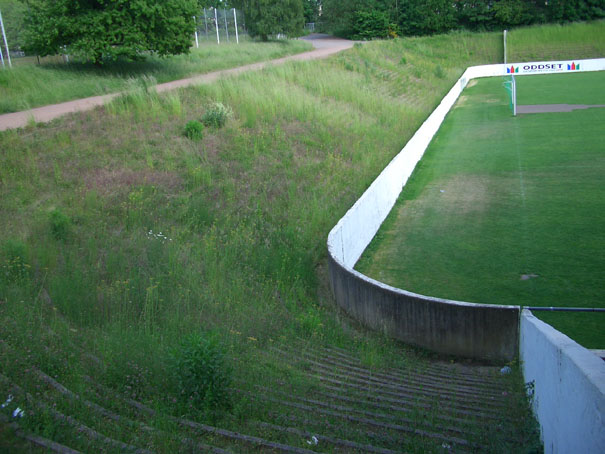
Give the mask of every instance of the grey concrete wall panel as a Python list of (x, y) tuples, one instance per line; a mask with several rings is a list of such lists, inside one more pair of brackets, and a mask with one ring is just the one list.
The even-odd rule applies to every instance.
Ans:
[(496, 306), (459, 302), (424, 296), (385, 285), (346, 267), (330, 257), (330, 277), (335, 298), (338, 303), (345, 312), (368, 328), (382, 332), (399, 340), (441, 353), (507, 363), (517, 355), (519, 334), (518, 335), (519, 306)]

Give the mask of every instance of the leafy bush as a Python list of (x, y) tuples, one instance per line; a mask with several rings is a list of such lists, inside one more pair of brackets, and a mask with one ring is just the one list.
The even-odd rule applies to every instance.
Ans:
[(205, 126), (210, 127), (220, 128), (224, 126), (229, 118), (233, 115), (231, 108), (222, 104), (217, 102), (211, 105), (201, 118), (202, 122)]
[(375, 38), (385, 38), (389, 36), (390, 27), (388, 15), (384, 12), (375, 10), (368, 11), (360, 10), (355, 13), (353, 25), (353, 34), (355, 39), (369, 40)]
[(228, 390), (231, 383), (231, 370), (226, 361), (220, 344), (214, 336), (205, 336), (198, 334), (193, 334), (185, 338), (174, 353), (175, 380), (180, 401), (193, 409), (201, 411), (210, 417), (222, 410), (227, 410), (232, 407)]
[(193, 120), (188, 122), (185, 126), (185, 130), (184, 132), (185, 136), (191, 140), (200, 140), (203, 138), (204, 126), (202, 123), (196, 120)]
[(54, 209), (54, 210), (50, 212), (50, 226), (52, 234), (56, 239), (61, 240), (66, 240), (68, 236), (71, 229), (71, 222), (70, 218), (58, 209)]

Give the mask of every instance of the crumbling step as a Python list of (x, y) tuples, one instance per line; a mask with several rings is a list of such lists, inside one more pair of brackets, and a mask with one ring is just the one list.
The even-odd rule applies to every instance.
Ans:
[(51, 416), (54, 420), (67, 425), (80, 434), (84, 434), (89, 440), (93, 440), (111, 449), (137, 454), (151, 454), (151, 451), (137, 447), (109, 437), (85, 425), (68, 415), (63, 414), (51, 406), (37, 400), (30, 394), (24, 391), (21, 387), (10, 382), (9, 378), (0, 373), (0, 381), (4, 384), (10, 386), (12, 393), (19, 396), (27, 402), (29, 407), (37, 409)]
[[(243, 443), (252, 448), (273, 451), (300, 454), (308, 454), (314, 452), (313, 451), (267, 440), (262, 438), (215, 427), (182, 418), (164, 415), (165, 418), (181, 426), (192, 430), (197, 433), (199, 432), (218, 436), (227, 440)], [(158, 414), (155, 410), (142, 403), (121, 395), (114, 393), (113, 397), (121, 400), (135, 409), (139, 412), (143, 413), (150, 417), (156, 417)], [(113, 392), (101, 384), (95, 384), (95, 386), (105, 392)]]
[(340, 405), (324, 400), (311, 399), (294, 394), (281, 392), (258, 386), (255, 387), (266, 395), (280, 396), (281, 398), (290, 397), (289, 402), (293, 402), (293, 400), (318, 407), (325, 408), (339, 412), (349, 414), (357, 414), (366, 417), (370, 417), (378, 421), (383, 420), (393, 421), (401, 425), (404, 423), (411, 431), (421, 426), (437, 429), (444, 433), (454, 433), (460, 435), (468, 434), (471, 430), (463, 430), (458, 426), (446, 426), (432, 423), (427, 416), (415, 420), (411, 418), (398, 415), (397, 416), (389, 414), (376, 412), (349, 406)]
[(340, 368), (344, 369), (368, 374), (387, 381), (403, 381), (407, 383), (415, 383), (437, 389), (457, 390), (463, 393), (486, 396), (498, 395), (502, 388), (497, 384), (492, 384), (488, 381), (478, 382), (459, 381), (453, 373), (446, 376), (435, 375), (430, 372), (423, 374), (410, 370), (402, 370), (398, 373), (386, 371), (372, 371), (363, 367), (358, 363), (325, 353), (320, 353), (302, 352), (307, 359), (310, 355), (319, 362), (331, 364)]
[(293, 402), (283, 400), (267, 396), (255, 395), (247, 391), (239, 391), (253, 397), (257, 397), (269, 402), (283, 406), (305, 411), (312, 414), (319, 415), (325, 415), (335, 417), (350, 422), (372, 427), (381, 430), (388, 430), (406, 433), (426, 438), (431, 438), (441, 441), (463, 446), (468, 446), (471, 444), (465, 439), (425, 430), (413, 428), (405, 425), (386, 422), (360, 416), (355, 416), (350, 414), (323, 408), (315, 403), (314, 406)]
[[(164, 436), (169, 435), (164, 432), (139, 421), (134, 421), (126, 417), (116, 414), (97, 404), (82, 398), (81, 396), (71, 391), (55, 380), (41, 371), (34, 368), (31, 370), (44, 382), (56, 390), (70, 399), (81, 403), (86, 407), (98, 414), (106, 418), (129, 427), (135, 430)], [(184, 437), (179, 437), (179, 441), (183, 445), (200, 450), (217, 454), (227, 454), (229, 451)]]
[(64, 445), (55, 442), (46, 438), (30, 434), (21, 429), (21, 427), (15, 422), (10, 422), (9, 418), (3, 414), (0, 413), (0, 423), (5, 424), (12, 429), (17, 437), (24, 439), (35, 445), (45, 449), (45, 450), (54, 452), (60, 454), (81, 454), (81, 452)]
[(393, 396), (404, 396), (430, 404), (434, 404), (436, 400), (447, 403), (448, 408), (456, 408), (464, 410), (479, 411), (485, 413), (493, 412), (495, 416), (504, 405), (487, 400), (472, 399), (441, 393), (433, 392), (410, 388), (396, 384), (383, 383), (370, 379), (360, 378), (354, 375), (343, 374), (335, 372), (330, 368), (321, 366), (314, 365), (308, 369), (313, 373), (309, 373), (310, 376), (315, 377), (322, 381), (326, 381), (346, 387), (353, 385), (363, 385), (374, 393), (386, 394)]
[[(419, 370), (414, 371), (410, 369), (394, 368), (386, 368), (385, 371), (396, 376), (405, 377), (412, 375), (418, 375), (424, 377), (428, 377), (442, 382), (491, 389), (497, 392), (500, 388), (499, 383), (493, 383), (493, 381), (498, 381), (502, 378), (498, 375), (498, 368), (486, 366), (477, 366), (484, 372), (470, 372), (468, 367), (457, 364), (450, 365), (444, 364), (439, 364), (434, 362), (429, 364), (423, 364)], [(333, 355), (353, 366), (362, 366), (361, 360), (333, 346), (321, 349), (317, 354), (324, 354)]]
[[(321, 369), (330, 371), (337, 370), (347, 374), (348, 376), (360, 378), (371, 381), (377, 384), (390, 385), (396, 384), (411, 389), (415, 389), (421, 391), (433, 391), (440, 394), (440, 396), (448, 395), (459, 399), (462, 398), (470, 402), (474, 401), (483, 403), (486, 402), (492, 402), (496, 403), (502, 400), (501, 389), (499, 393), (491, 392), (490, 393), (464, 386), (437, 384), (430, 380), (419, 380), (418, 378), (410, 379), (372, 372), (368, 370), (343, 364), (337, 361), (326, 360), (323, 362), (312, 359), (309, 354), (302, 353), (303, 364), (311, 364)], [(292, 356), (291, 355), (279, 349), (275, 348), (273, 350), (284, 355)]]

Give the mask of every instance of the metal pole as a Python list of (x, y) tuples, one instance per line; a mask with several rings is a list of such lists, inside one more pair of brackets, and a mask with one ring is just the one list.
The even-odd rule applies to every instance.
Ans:
[(236, 10), (237, 9), (233, 8), (234, 21), (235, 25), (236, 41), (239, 45), (238, 29), (237, 28), (237, 19)]
[(534, 311), (549, 311), (572, 312), (605, 312), (605, 308), (585, 308), (563, 307), (528, 307), (526, 306), (522, 308)]
[(226, 34), (227, 41), (229, 41), (229, 35), (228, 31), (227, 16), (226, 9), (224, 9), (224, 18)]
[(197, 25), (196, 16), (193, 16), (193, 18), (195, 25), (195, 36), (196, 48), (199, 48), (198, 33), (197, 29)]
[(204, 7), (204, 12), (205, 30), (205, 34), (207, 40), (208, 38), (208, 28), (207, 19), (206, 10)]
[(504, 30), (503, 36), (504, 50), (504, 63), (506, 66), (507, 62), (507, 30)]
[(513, 108), (513, 115), (516, 116), (517, 112), (517, 101), (516, 86), (516, 82), (514, 74), (512, 76), (512, 88)]
[(0, 45), (0, 60), (2, 64), (2, 67), (5, 68), (4, 58), (3, 55), (2, 50)]
[(12, 69), (12, 64), (8, 45), (3, 22), (1, 12), (0, 13), (0, 25), (3, 37), (6, 50), (9, 67), (11, 67)]
[(215, 7), (214, 11), (215, 21), (216, 34), (217, 40), (217, 44), (220, 44), (219, 32), (218, 23), (217, 13), (217, 9)]

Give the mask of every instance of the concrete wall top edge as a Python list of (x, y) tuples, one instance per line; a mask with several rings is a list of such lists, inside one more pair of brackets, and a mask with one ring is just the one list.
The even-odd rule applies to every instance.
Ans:
[(405, 296), (418, 298), (429, 302), (433, 302), (445, 304), (453, 306), (463, 306), (468, 307), (508, 310), (521, 310), (521, 306), (509, 305), (501, 305), (477, 303), (446, 299), (424, 295), (395, 287), (389, 285), (365, 275), (354, 269), (346, 267), (346, 265), (336, 258), (333, 258), (336, 263), (340, 266), (356, 277), (357, 279), (365, 281), (369, 284), (390, 292)]
[(534, 316), (530, 310), (523, 309), (521, 316), (526, 322), (532, 325), (553, 345), (555, 345), (562, 354), (567, 356), (575, 365), (578, 369), (583, 371), (585, 376), (598, 391), (605, 396), (605, 362), (600, 358), (567, 336), (541, 320)]

